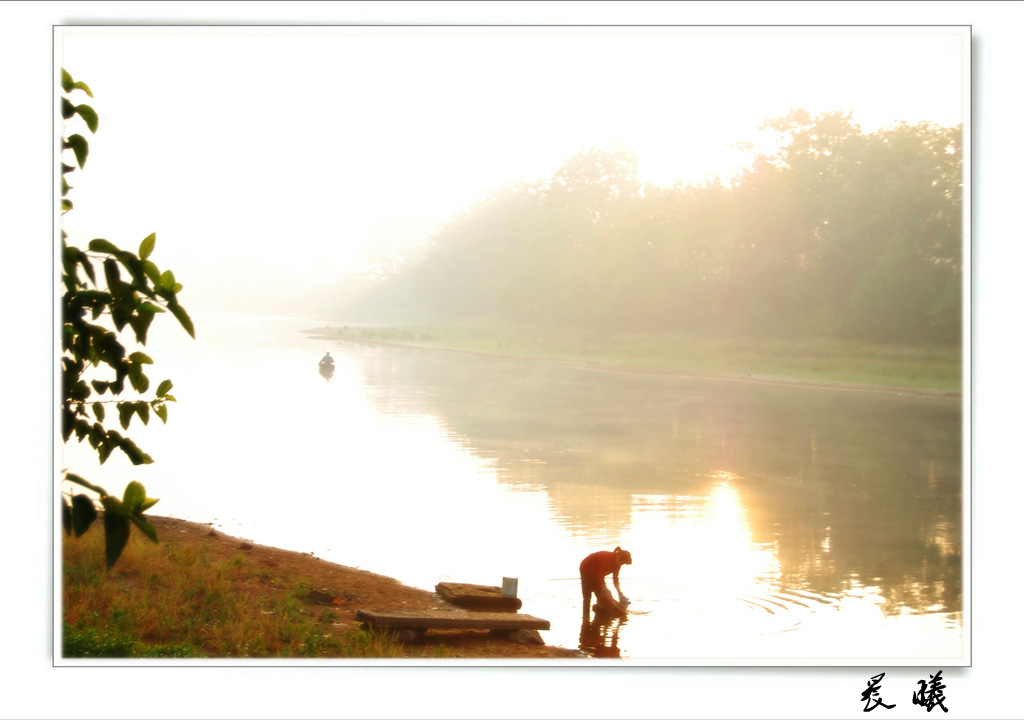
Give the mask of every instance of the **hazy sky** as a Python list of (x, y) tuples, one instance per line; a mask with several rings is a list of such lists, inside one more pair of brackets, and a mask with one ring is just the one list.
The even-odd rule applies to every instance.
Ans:
[(367, 244), (421, 237), (461, 208), (509, 180), (549, 178), (566, 158), (595, 144), (617, 142), (637, 151), (643, 179), (664, 184), (732, 173), (745, 163), (733, 144), (756, 139), (760, 122), (794, 108), (850, 111), (867, 130), (899, 120), (955, 125), (964, 121), (967, 36), (955, 28), (902, 29), (654, 28), (179, 28), (64, 28), (56, 46), (59, 63), (94, 90), (93, 104), (101, 118), (85, 171), (70, 176), (76, 209), (65, 217), (65, 227), (77, 242), (100, 236), (133, 249), (151, 231), (159, 235), (155, 262), (172, 269), (186, 287), (181, 299), (189, 308), (217, 307), (222, 297), (242, 298), (256, 287), (286, 297), (293, 288), (336, 282)]

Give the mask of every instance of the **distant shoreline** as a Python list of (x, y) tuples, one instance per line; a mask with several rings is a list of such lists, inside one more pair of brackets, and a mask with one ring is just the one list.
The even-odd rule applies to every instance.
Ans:
[(537, 356), (466, 348), (451, 345), (350, 337), (339, 334), (340, 328), (311, 328), (301, 332), (316, 338), (329, 341), (424, 350), (433, 350), (465, 354), (473, 357), (543, 362), (561, 362), (575, 364), (582, 368), (594, 371), (657, 375), (661, 376), (741, 382), (821, 390), (872, 392), (930, 398), (962, 400), (963, 391), (921, 387), (916, 387), (835, 381), (831, 382), (780, 376), (739, 373), (704, 373), (665, 368), (644, 367), (639, 365), (619, 364), (575, 357)]

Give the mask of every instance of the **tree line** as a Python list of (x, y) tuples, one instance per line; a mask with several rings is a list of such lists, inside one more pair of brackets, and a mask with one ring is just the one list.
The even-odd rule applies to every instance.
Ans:
[(368, 308), (399, 300), (450, 321), (495, 320), (530, 326), (589, 328), (600, 332), (660, 331), (844, 338), (876, 342), (960, 343), (962, 290), (962, 128), (903, 123), (865, 133), (849, 113), (794, 111), (763, 126), (775, 140), (770, 151), (756, 153), (746, 170), (730, 180), (667, 187), (640, 183), (636, 154), (622, 147), (596, 147), (570, 157), (549, 180), (516, 183), (492, 192), (446, 224), (434, 236), (423, 261), (378, 286)]

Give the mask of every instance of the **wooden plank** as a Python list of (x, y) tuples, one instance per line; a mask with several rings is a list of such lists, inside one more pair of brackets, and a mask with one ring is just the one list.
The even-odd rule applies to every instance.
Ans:
[(474, 609), (486, 609), (498, 611), (516, 611), (522, 607), (522, 599), (502, 596), (499, 587), (464, 583), (443, 582), (436, 585), (435, 590), (446, 601), (459, 606)]
[(530, 615), (514, 613), (449, 611), (439, 610), (411, 611), (393, 611), (383, 612), (364, 610), (359, 610), (356, 615), (357, 620), (376, 627), (399, 629), (405, 628), (418, 629), (469, 629), (492, 630), (516, 630), (521, 629), (550, 630), (550, 622)]

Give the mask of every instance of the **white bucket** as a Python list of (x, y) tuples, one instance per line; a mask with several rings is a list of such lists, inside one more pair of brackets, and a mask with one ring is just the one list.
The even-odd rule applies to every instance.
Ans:
[(513, 598), (517, 597), (518, 587), (518, 578), (503, 577), (502, 581), (501, 592), (501, 597)]

